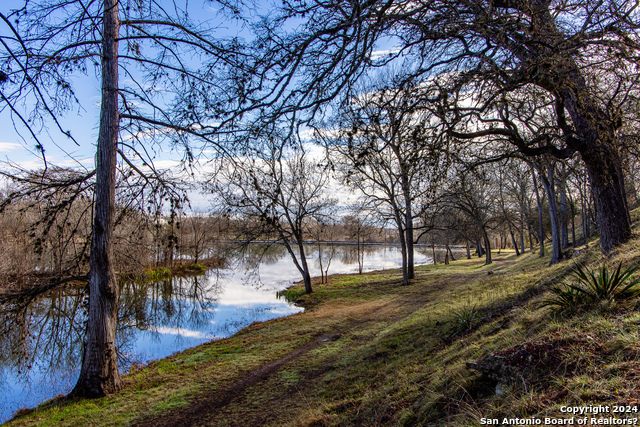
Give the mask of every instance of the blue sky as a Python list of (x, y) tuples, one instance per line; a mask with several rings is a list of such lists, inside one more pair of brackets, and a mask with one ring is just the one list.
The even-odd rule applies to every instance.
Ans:
[[(87, 75), (77, 74), (71, 81), (80, 104), (67, 112), (60, 120), (64, 129), (71, 131), (78, 145), (61, 133), (50, 122), (47, 130), (39, 135), (49, 165), (89, 169), (93, 169), (100, 105), (100, 79), (95, 70), (90, 68)], [(26, 169), (38, 169), (43, 167), (42, 159), (36, 149), (36, 143), (25, 129), (15, 129), (9, 113), (6, 109), (0, 115), (0, 163), (0, 168), (6, 170), (10, 168), (9, 162)], [(224, 19), (216, 8), (217, 3), (206, 0), (188, 1), (190, 14), (193, 19), (210, 22), (218, 27), (216, 34), (224, 37), (233, 36), (247, 36), (248, 31), (234, 20)], [(172, 150), (160, 146), (152, 157), (156, 168), (177, 170), (183, 154), (179, 149)], [(206, 211), (209, 206), (208, 197), (193, 191), (190, 195), (192, 209), (196, 211)], [(11, 9), (22, 6), (23, 0), (0, 0), (0, 12), (6, 15)], [(126, 84), (127, 74), (121, 71), (120, 76), (121, 84)], [(0, 21), (0, 33), (5, 33), (8, 29)], [(267, 2), (258, 5), (264, 12), (267, 8)], [(381, 50), (373, 56), (389, 52), (389, 50)], [(175, 0), (179, 4), (185, 0)], [(382, 48), (389, 49), (389, 45)], [(35, 3), (41, 0), (31, 1)]]
[[(72, 80), (73, 87), (80, 104), (67, 112), (60, 120), (65, 130), (69, 130), (79, 144), (78, 146), (54, 127), (52, 123), (48, 123), (48, 129), (38, 135), (45, 150), (47, 162), (61, 166), (76, 167), (92, 167), (97, 136), (100, 102), (100, 78), (90, 68), (87, 75), (77, 74)], [(30, 169), (42, 167), (42, 159), (36, 149), (36, 142), (23, 127), (14, 124), (8, 111), (4, 110), (0, 115), (0, 160), (17, 163), (22, 167)], [(190, 1), (189, 6), (191, 16), (201, 20), (212, 20), (220, 24), (219, 32), (221, 36), (238, 35), (240, 29), (230, 28), (231, 22), (222, 22), (213, 3), (209, 1), (196, 2)], [(167, 161), (178, 160), (182, 157), (180, 153), (173, 153), (167, 150), (161, 152), (158, 158), (159, 166), (168, 165)], [(22, 5), (22, 0), (1, 0), (0, 5), (0, 12), (6, 15), (12, 9)], [(0, 33), (7, 33), (7, 28), (0, 22)], [(126, 79), (125, 73), (120, 72), (121, 81)]]

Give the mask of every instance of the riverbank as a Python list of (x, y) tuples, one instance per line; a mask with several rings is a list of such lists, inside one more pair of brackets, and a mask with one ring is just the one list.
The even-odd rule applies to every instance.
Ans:
[[(287, 294), (308, 309), (303, 313), (252, 325), (232, 337), (208, 343), (140, 368), (125, 376), (125, 389), (115, 396), (94, 400), (53, 400), (32, 411), (25, 411), (8, 425), (182, 425), (401, 425), (466, 426), (481, 425), (481, 419), (544, 417), (560, 418), (568, 416), (560, 411), (561, 405), (584, 406), (595, 404), (605, 406), (638, 404), (640, 385), (640, 331), (640, 313), (634, 306), (613, 308), (606, 312), (587, 312), (568, 317), (556, 316), (538, 305), (547, 295), (544, 287), (569, 273), (576, 260), (596, 267), (602, 258), (595, 243), (577, 257), (548, 267), (549, 260), (529, 252), (517, 258), (511, 251), (494, 256), (494, 263), (484, 267), (483, 259), (461, 260), (445, 265), (420, 267), (410, 286), (403, 286), (399, 270), (355, 275), (333, 275), (327, 284), (314, 283), (314, 294), (303, 295), (293, 287)], [(500, 385), (468, 366), (494, 352), (520, 370), (520, 380)], [(635, 238), (612, 255), (607, 264), (631, 265), (640, 262), (640, 242)]]
[[(58, 276), (48, 273), (27, 273), (20, 275), (16, 274), (0, 278), (0, 304), (14, 296), (20, 297), (22, 293), (27, 295), (42, 293), (62, 285), (75, 286), (86, 282), (88, 276), (82, 275), (71, 277), (66, 277), (61, 280)], [(168, 267), (164, 266), (141, 268), (138, 272), (117, 273), (118, 280), (122, 281), (131, 280), (153, 281), (167, 279), (173, 276), (184, 276), (204, 274), (208, 268), (224, 268), (226, 261), (223, 257), (210, 257), (196, 261), (192, 260), (177, 262)]]

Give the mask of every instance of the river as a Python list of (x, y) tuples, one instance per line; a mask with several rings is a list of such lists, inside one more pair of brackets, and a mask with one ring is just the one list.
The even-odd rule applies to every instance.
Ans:
[[(234, 253), (224, 269), (210, 269), (203, 276), (175, 277), (170, 280), (147, 283), (128, 282), (122, 285), (117, 336), (120, 371), (127, 372), (133, 364), (141, 365), (212, 340), (228, 337), (256, 321), (263, 321), (300, 312), (301, 308), (277, 297), (277, 292), (300, 280), (300, 275), (283, 247), (273, 246), (267, 249), (258, 245), (251, 245), (247, 251)], [(21, 321), (2, 319), (8, 325), (0, 338), (0, 422), (5, 422), (20, 408), (33, 407), (60, 394), (66, 394), (73, 388), (79, 371), (87, 298), (82, 289), (68, 289), (48, 293), (32, 303)], [(323, 264), (325, 270), (330, 259), (328, 274), (358, 272), (358, 259), (356, 246), (334, 246), (322, 248)], [(361, 261), (364, 271), (397, 268), (401, 264), (400, 249), (393, 246), (366, 246)], [(315, 245), (308, 248), (312, 276), (320, 276), (318, 249)], [(430, 252), (417, 250), (415, 256), (417, 265), (431, 263)]]

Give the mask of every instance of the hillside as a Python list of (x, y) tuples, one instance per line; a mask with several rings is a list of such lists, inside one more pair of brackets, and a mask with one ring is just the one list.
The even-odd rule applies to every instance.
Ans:
[[(416, 279), (404, 287), (399, 271), (386, 271), (360, 275), (334, 275), (326, 286), (315, 282), (313, 295), (303, 295), (298, 286), (285, 293), (308, 308), (304, 313), (252, 325), (231, 338), (212, 342), (135, 370), (126, 376), (126, 388), (116, 396), (95, 400), (54, 400), (32, 411), (24, 410), (8, 426), (86, 425), (101, 426), (120, 425), (210, 425), (287, 426), (364, 425), (470, 426), (502, 423), (506, 416), (510, 423), (549, 425), (587, 420), (584, 425), (637, 423), (637, 411), (629, 413), (630, 419), (610, 419), (619, 405), (634, 411), (640, 397), (640, 303), (612, 304), (562, 317), (539, 305), (550, 294), (545, 287), (568, 275), (577, 261), (596, 269), (604, 262), (596, 242), (591, 242), (567, 260), (549, 267), (549, 259), (530, 252), (518, 257), (508, 251), (495, 255), (493, 265), (483, 266), (484, 259), (457, 260), (449, 265), (419, 267)], [(604, 261), (610, 266), (632, 266), (640, 262), (640, 239), (637, 231), (639, 211), (633, 213), (635, 237)], [(584, 413), (575, 416), (562, 406), (576, 407)], [(600, 408), (611, 413), (593, 414)]]

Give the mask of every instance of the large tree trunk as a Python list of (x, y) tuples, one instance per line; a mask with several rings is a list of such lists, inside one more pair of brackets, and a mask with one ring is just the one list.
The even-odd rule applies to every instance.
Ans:
[(566, 191), (566, 178), (567, 178), (565, 170), (564, 171), (565, 166), (563, 165), (562, 177), (558, 181), (560, 194), (559, 213), (561, 233), (561, 245), (562, 249), (566, 249), (569, 245), (568, 220), (568, 203)]
[(601, 248), (604, 253), (609, 253), (619, 244), (628, 240), (631, 234), (631, 223), (625, 193), (623, 175), (618, 154), (614, 147), (600, 146), (581, 154), (588, 171), (595, 207), (597, 221), (600, 237)]
[(476, 244), (476, 253), (479, 258), (483, 256), (485, 253), (484, 249), (482, 245), (482, 236), (478, 238)]
[[(415, 275), (414, 268), (414, 248), (413, 244), (414, 236), (412, 207), (410, 185), (408, 175), (403, 169), (402, 174), (402, 185), (405, 208), (404, 216), (405, 220), (405, 240), (407, 256), (407, 279), (414, 279)], [(396, 154), (400, 160), (400, 156), (397, 151)]]
[(530, 50), (527, 60), (540, 65), (542, 57), (556, 62), (548, 71), (539, 73), (534, 82), (547, 90), (561, 101), (560, 109), (556, 111), (557, 117), (564, 120), (565, 108), (569, 114), (575, 134), (567, 139), (567, 144), (579, 152), (587, 170), (592, 190), (602, 252), (609, 253), (618, 245), (628, 240), (631, 234), (631, 221), (626, 199), (621, 161), (617, 147), (616, 130), (619, 125), (615, 116), (600, 105), (577, 63), (571, 58), (564, 57), (564, 61), (558, 61), (553, 46), (566, 36), (556, 27), (556, 19), (551, 12), (550, 1), (531, 2), (532, 9), (532, 27), (536, 28), (535, 33), (538, 37), (535, 44), (536, 49)]
[[(399, 223), (398, 225), (398, 229), (401, 248), (402, 264), (402, 268), (403, 284), (408, 285), (409, 276), (408, 265), (408, 255), (407, 242), (405, 236), (405, 231)], [(400, 223), (400, 215), (398, 212), (396, 220)]]
[(118, 291), (113, 264), (113, 249), (112, 236), (114, 224), (116, 159), (119, 125), (118, 100), (118, 41), (119, 33), (118, 0), (105, 0), (104, 7), (102, 58), (102, 95), (100, 120), (96, 159), (95, 213), (93, 227), (90, 261), (89, 284), (89, 305), (85, 343), (80, 376), (71, 395), (87, 397), (98, 397), (119, 391), (122, 384), (118, 370), (115, 343), (118, 295)]
[(414, 258), (413, 247), (413, 218), (411, 212), (411, 203), (407, 202), (406, 208), (407, 210), (405, 214), (405, 244), (407, 248), (407, 279), (411, 279), (415, 278)]
[[(616, 144), (616, 138), (614, 125), (608, 115), (597, 106), (592, 98), (584, 94), (588, 93), (584, 79), (577, 70), (568, 73), (572, 86), (559, 91), (564, 100), (580, 139), (580, 143), (576, 147), (586, 167), (593, 196), (602, 252), (609, 253), (618, 245), (628, 240), (631, 234), (631, 222), (626, 197), (622, 164)], [(580, 92), (578, 97), (575, 93), (576, 87)]]
[(300, 258), (300, 262), (302, 267), (302, 272), (305, 289), (305, 292), (308, 294), (312, 293), (311, 279), (310, 274), (303, 243), (302, 242), (302, 238), (303, 237), (299, 236), (298, 241), (298, 245)]
[(485, 245), (486, 249), (485, 256), (485, 265), (488, 265), (492, 263), (491, 248), (491, 246), (489, 238), (487, 233), (484, 227), (482, 227), (482, 232)]
[(516, 252), (516, 256), (520, 256), (520, 252), (512, 229), (511, 223), (508, 221), (507, 220), (508, 229), (512, 242), (513, 245)]

